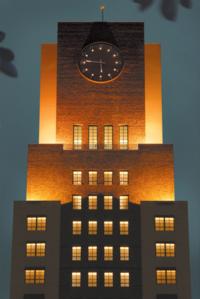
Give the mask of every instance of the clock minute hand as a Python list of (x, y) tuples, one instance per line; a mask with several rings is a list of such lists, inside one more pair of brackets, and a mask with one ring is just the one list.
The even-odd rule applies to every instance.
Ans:
[(92, 63), (105, 64), (105, 62), (104, 62), (100, 60), (101, 61), (90, 60), (86, 60), (86, 62)]

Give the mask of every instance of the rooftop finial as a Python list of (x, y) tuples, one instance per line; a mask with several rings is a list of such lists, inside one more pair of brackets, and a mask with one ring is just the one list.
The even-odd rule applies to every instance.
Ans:
[(104, 22), (104, 17), (105, 5), (100, 5), (100, 9), (102, 18), (102, 22)]

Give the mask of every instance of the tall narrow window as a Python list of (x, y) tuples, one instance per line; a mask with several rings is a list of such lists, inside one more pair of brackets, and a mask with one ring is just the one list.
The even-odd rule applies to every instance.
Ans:
[(91, 261), (97, 261), (97, 246), (89, 246), (88, 249), (88, 260)]
[(112, 210), (113, 206), (113, 197), (111, 196), (104, 196), (104, 209), (107, 210)]
[(73, 195), (73, 209), (77, 210), (81, 210), (82, 208), (82, 197), (79, 195)]
[(72, 231), (73, 235), (80, 235), (81, 233), (82, 224), (81, 221), (73, 221), (72, 224)]
[(120, 286), (123, 287), (129, 287), (129, 273), (127, 272), (121, 272), (120, 275)]
[(25, 272), (25, 283), (28, 284), (44, 284), (45, 282), (45, 270), (43, 269), (26, 269)]
[(72, 272), (72, 287), (81, 287), (81, 273), (79, 272)]
[(97, 221), (89, 221), (88, 224), (88, 234), (91, 235), (96, 235), (97, 233)]
[(80, 261), (81, 259), (81, 247), (79, 246), (73, 246), (72, 249), (72, 260), (75, 261)]
[(95, 195), (89, 195), (88, 198), (88, 208), (91, 210), (96, 210), (97, 208), (97, 196)]
[(104, 185), (112, 185), (112, 178), (113, 176), (112, 173), (113, 175), (112, 171), (105, 171), (104, 174)]
[(97, 126), (89, 126), (89, 149), (92, 150), (96, 150), (97, 148)]
[(120, 185), (128, 185), (128, 171), (120, 171), (119, 174)]
[(120, 205), (120, 210), (124, 210), (128, 209), (128, 202), (129, 200), (128, 195), (122, 195), (121, 197), (120, 195), (119, 201), (120, 199), (120, 204), (119, 207)]
[(113, 127), (109, 125), (110, 126), (104, 126), (104, 149), (105, 149), (109, 150), (113, 148)]
[(104, 275), (104, 287), (113, 287), (113, 272), (105, 272)]
[(122, 246), (124, 247), (120, 247), (120, 261), (129, 261), (129, 247), (128, 247)]
[(120, 221), (120, 235), (128, 235), (129, 233), (129, 225), (128, 221)]
[(97, 272), (88, 272), (88, 287), (97, 287)]
[(113, 259), (113, 247), (111, 246), (104, 246), (104, 260), (107, 261), (112, 261)]
[(36, 243), (36, 256), (40, 257), (44, 257), (46, 253), (46, 244), (44, 243)]
[(41, 269), (37, 269), (36, 271), (35, 269), (35, 283), (38, 284), (44, 284), (45, 280), (45, 270)]
[(89, 177), (89, 185), (97, 185), (97, 171), (89, 171), (88, 175)]
[(155, 224), (155, 230), (158, 231), (174, 231), (175, 227), (175, 221), (174, 217), (168, 217), (158, 216), (157, 218), (156, 216), (154, 220)]
[(120, 126), (120, 149), (128, 149), (128, 127), (127, 125), (124, 125)]
[(45, 231), (46, 229), (46, 217), (27, 217), (27, 230), (30, 231)]
[(111, 221), (104, 221), (104, 235), (112, 235), (113, 231), (113, 222)]
[(159, 269), (157, 270), (156, 271), (156, 280), (157, 284), (176, 284), (176, 270), (174, 269)]
[(78, 125), (74, 125), (73, 128), (73, 141), (74, 149), (77, 150), (82, 148), (82, 126)]
[(73, 171), (73, 185), (81, 185), (82, 183), (82, 171)]

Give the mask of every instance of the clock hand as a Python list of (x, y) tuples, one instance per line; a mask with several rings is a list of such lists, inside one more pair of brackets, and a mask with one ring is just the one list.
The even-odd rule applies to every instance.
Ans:
[(100, 73), (103, 73), (102, 60), (100, 60)]
[(88, 60), (87, 59), (84, 61), (91, 63), (105, 64), (105, 62), (104, 62), (100, 60), (101, 61)]

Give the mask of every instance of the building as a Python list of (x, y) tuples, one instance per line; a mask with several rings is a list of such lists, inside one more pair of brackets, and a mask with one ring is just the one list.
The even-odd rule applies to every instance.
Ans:
[(174, 162), (172, 145), (162, 144), (162, 111), (160, 46), (156, 44), (144, 44), (144, 23), (70, 23), (58, 23), (58, 44), (42, 45), (39, 144), (29, 145), (28, 152), (27, 185), (27, 201), (15, 202), (14, 209), (11, 290), (11, 299), (132, 299), (190, 299), (190, 282), (187, 203), (174, 200)]

